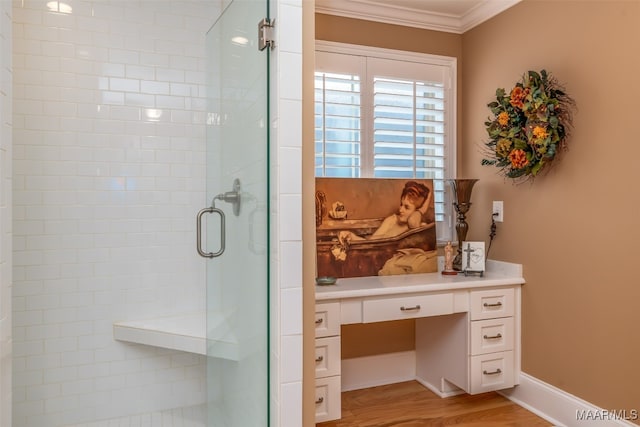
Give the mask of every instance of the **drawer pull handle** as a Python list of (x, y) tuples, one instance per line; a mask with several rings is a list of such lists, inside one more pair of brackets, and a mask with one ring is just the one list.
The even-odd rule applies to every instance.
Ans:
[(406, 311), (413, 311), (420, 310), (420, 305), (417, 305), (413, 307), (405, 307), (403, 306), (400, 308), (402, 312)]
[(495, 371), (489, 372), (487, 370), (483, 370), (483, 374), (486, 375), (494, 375), (502, 373), (501, 369), (499, 368), (498, 367)]
[(323, 323), (323, 318), (319, 318), (321, 319), (316, 319), (315, 322), (316, 325), (319, 325)]
[(324, 358), (323, 357), (321, 354), (320, 356), (319, 356), (315, 359), (316, 363), (322, 362)]
[(323, 403), (324, 399), (323, 397), (319, 397), (315, 402), (316, 404), (320, 404)]
[(502, 306), (502, 302), (498, 302), (496, 303), (491, 304), (489, 303), (484, 303), (483, 306), (486, 307), (500, 307)]
[(484, 337), (484, 339), (497, 339), (502, 338), (502, 337), (501, 333), (498, 333), (498, 334), (491, 336), (485, 334)]

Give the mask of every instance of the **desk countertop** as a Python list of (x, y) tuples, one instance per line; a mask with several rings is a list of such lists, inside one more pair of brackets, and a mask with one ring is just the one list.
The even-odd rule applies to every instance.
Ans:
[(476, 288), (505, 285), (524, 284), (521, 265), (499, 261), (488, 260), (486, 264), (486, 270), (481, 278), (479, 275), (468, 275), (460, 274), (451, 276), (443, 275), (439, 272), (434, 273), (348, 278), (340, 278), (335, 285), (323, 286), (316, 285), (316, 301), (377, 296), (395, 294), (401, 294), (421, 292)]

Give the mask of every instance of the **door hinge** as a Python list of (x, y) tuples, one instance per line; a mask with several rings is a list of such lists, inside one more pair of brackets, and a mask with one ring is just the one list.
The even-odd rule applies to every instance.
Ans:
[(274, 20), (267, 18), (263, 18), (258, 24), (258, 28), (259, 50), (261, 51), (269, 47), (273, 50), (275, 48), (274, 29)]

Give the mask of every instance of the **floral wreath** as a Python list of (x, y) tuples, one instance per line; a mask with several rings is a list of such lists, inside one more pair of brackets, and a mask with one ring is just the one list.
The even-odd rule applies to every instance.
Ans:
[(567, 140), (572, 124), (572, 111), (575, 107), (575, 101), (566, 94), (557, 80), (544, 70), (540, 72), (530, 71), (508, 93), (502, 88), (496, 89), (496, 101), (487, 104), (495, 118), (484, 123), (490, 139), (485, 145), (484, 150), (487, 158), (482, 159), (482, 165), (494, 165), (500, 169), (499, 173), (506, 177), (523, 181), (533, 178), (550, 165), (559, 152), (567, 149)]

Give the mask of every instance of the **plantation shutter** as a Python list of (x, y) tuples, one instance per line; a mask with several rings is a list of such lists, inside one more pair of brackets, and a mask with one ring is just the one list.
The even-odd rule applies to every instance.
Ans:
[(397, 61), (377, 58), (367, 58), (367, 74), (372, 76), (373, 92), (373, 176), (383, 178), (414, 178), (434, 180), (434, 198), (437, 221), (444, 221), (446, 212), (444, 192), (445, 164), (445, 75), (442, 67), (406, 62), (400, 68)]
[(361, 84), (362, 62), (360, 57), (354, 57), (349, 55), (327, 54), (319, 52), (317, 56), (318, 65), (315, 74), (315, 162), (316, 176), (335, 177), (361, 177)]

